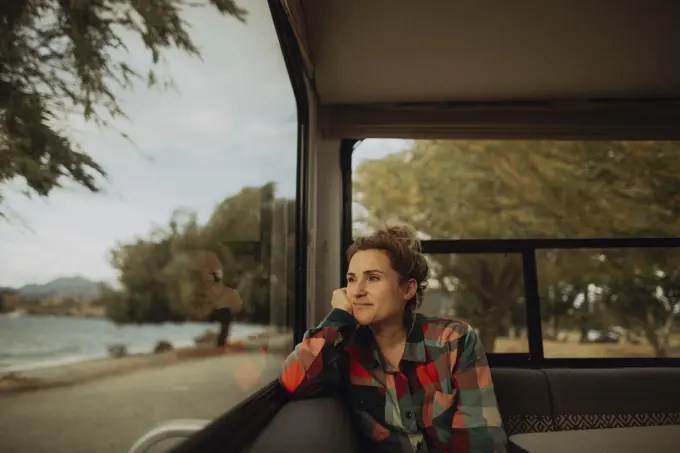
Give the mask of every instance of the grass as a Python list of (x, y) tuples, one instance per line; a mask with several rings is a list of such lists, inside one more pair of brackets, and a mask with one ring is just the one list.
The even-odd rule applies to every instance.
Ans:
[[(651, 346), (646, 342), (639, 344), (631, 344), (621, 343), (617, 344), (595, 343), (583, 344), (572, 341), (563, 342), (559, 341), (544, 340), (544, 353), (546, 358), (599, 358), (603, 357), (624, 358), (655, 357), (654, 352)], [(498, 353), (528, 353), (528, 343), (527, 338), (518, 338), (514, 339), (499, 337), (496, 342), (493, 352)], [(680, 357), (680, 334), (676, 334), (671, 337), (669, 357)]]

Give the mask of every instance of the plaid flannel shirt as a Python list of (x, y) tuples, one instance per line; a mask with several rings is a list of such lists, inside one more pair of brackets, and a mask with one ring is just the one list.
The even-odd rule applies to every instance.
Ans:
[[(280, 381), (294, 395), (305, 396), (315, 391), (324, 382), (340, 382), (339, 369), (331, 365), (336, 347), (343, 350), (348, 358), (349, 383), (346, 397), (361, 432), (374, 443), (375, 450), (394, 452), (481, 453), (504, 453), (506, 449), (506, 437), (503, 430), (486, 356), (477, 335), (467, 324), (453, 320), (427, 317), (417, 314), (398, 369), (389, 369), (374, 343), (369, 329), (365, 327), (355, 328), (356, 322), (352, 315), (335, 308), (316, 328), (310, 329), (286, 360)], [(343, 337), (352, 340), (341, 344)]]

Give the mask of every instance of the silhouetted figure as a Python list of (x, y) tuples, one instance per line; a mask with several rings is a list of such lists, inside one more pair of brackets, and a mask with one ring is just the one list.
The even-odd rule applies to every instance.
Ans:
[(192, 308), (194, 319), (206, 320), (210, 322), (218, 322), (220, 326), (220, 331), (217, 338), (216, 346), (221, 347), (225, 346), (230, 333), (230, 328), (233, 321), (233, 316), (243, 310), (243, 302), (237, 290), (224, 285), (222, 265), (215, 253), (210, 251), (195, 251), (190, 256), (188, 271), (192, 278)]
[(217, 338), (216, 345), (218, 347), (222, 347), (226, 345), (226, 341), (229, 336), (230, 331), (230, 327), (233, 320), (232, 309), (224, 307), (226, 308), (218, 308), (212, 312), (209, 318), (209, 322), (220, 322), (220, 331)]
[(580, 322), (580, 338), (579, 342), (584, 343), (588, 342), (589, 322), (589, 318), (587, 315), (583, 314), (579, 316)]

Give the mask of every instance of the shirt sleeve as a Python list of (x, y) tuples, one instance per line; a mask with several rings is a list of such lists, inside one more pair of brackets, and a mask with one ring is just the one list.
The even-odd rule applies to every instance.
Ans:
[(458, 453), (506, 453), (507, 438), (503, 429), (486, 354), (478, 336), (471, 327), (467, 325), (467, 332), (450, 344), (452, 356), (456, 358), (452, 368), (453, 387), (457, 389), (458, 395), (452, 426), (452, 451)]
[(343, 339), (343, 333), (348, 336), (355, 325), (355, 318), (348, 312), (338, 309), (333, 309), (320, 325), (307, 331), (302, 341), (296, 346), (294, 350), (285, 360), (280, 380), (281, 384), (291, 393), (299, 397), (307, 396), (317, 391), (319, 387), (330, 382), (338, 383), (340, 379), (337, 368), (330, 363), (336, 358), (333, 350)]

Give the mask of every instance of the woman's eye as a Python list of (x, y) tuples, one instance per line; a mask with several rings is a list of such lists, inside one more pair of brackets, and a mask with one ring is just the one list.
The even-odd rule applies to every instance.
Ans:
[(376, 281), (380, 279), (376, 276), (370, 276), (369, 279), (371, 281)]

